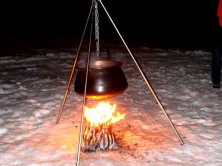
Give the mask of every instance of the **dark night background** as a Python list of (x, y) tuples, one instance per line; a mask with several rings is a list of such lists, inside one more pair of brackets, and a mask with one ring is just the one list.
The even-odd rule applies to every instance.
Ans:
[[(178, 1), (174, 0), (164, 1), (132, 1), (102, 0), (103, 3), (126, 42), (130, 45), (144, 45), (152, 47), (197, 48), (208, 48), (212, 39), (211, 35), (213, 28), (216, 24), (216, 12), (217, 0), (196, 0)], [(76, 0), (72, 2), (61, 1), (61, 2), (54, 1), (48, 4), (39, 1), (22, 3), (10, 2), (6, 4), (1, 4), (0, 17), (1, 22), (0, 29), (0, 36), (1, 52), (13, 52), (44, 47), (72, 47), (72, 43), (79, 41), (84, 28), (91, 3), (91, 0)], [(100, 4), (99, 3), (100, 37), (107, 42), (117, 42), (121, 43), (121, 41)]]

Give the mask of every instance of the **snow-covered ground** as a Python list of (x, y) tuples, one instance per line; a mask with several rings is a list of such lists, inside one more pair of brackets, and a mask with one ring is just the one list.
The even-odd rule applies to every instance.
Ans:
[[(119, 148), (91, 153), (80, 153), (80, 165), (87, 166), (162, 166), (218, 166), (222, 165), (222, 89), (213, 89), (211, 83), (211, 52), (204, 50), (193, 50), (163, 49), (144, 47), (131, 48), (159, 99), (185, 144), (182, 145), (172, 128), (169, 122), (146, 85), (130, 55), (124, 47), (111, 45), (111, 54), (114, 60), (118, 60), (123, 62), (122, 68), (126, 75), (129, 86), (122, 94), (104, 100), (117, 104), (117, 112), (126, 113), (125, 119), (115, 123), (115, 133), (118, 139)], [(37, 50), (36, 54), (11, 56), (7, 54), (0, 57), (0, 166), (70, 166), (76, 164), (79, 132), (81, 117), (83, 98), (75, 93), (72, 83), (59, 124), (55, 124), (61, 103), (63, 99), (77, 49), (73, 49), (70, 53), (63, 50), (45, 50)], [(93, 104), (99, 102), (96, 100), (88, 100)]]

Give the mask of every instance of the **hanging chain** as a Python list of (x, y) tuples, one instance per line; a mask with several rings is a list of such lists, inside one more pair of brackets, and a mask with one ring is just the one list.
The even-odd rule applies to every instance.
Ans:
[(97, 0), (94, 0), (95, 14), (95, 33), (96, 47), (96, 53), (98, 59), (100, 55), (100, 51), (99, 36), (99, 18), (98, 5)]

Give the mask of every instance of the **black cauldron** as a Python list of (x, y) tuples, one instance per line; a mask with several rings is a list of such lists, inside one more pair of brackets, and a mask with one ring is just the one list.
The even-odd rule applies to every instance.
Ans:
[[(123, 92), (128, 86), (128, 84), (124, 73), (121, 68), (122, 62), (118, 61), (110, 60), (96, 60), (92, 62), (90, 62), (89, 67), (88, 77), (87, 81), (86, 98), (97, 99), (107, 98), (115, 96)], [(78, 72), (77, 73), (74, 85), (74, 89), (76, 93), (80, 95), (84, 95), (85, 84), (86, 76), (86, 66), (84, 63), (77, 65)]]

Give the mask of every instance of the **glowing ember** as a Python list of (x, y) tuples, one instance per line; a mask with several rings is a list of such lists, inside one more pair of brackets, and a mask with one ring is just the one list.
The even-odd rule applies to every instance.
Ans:
[(109, 122), (110, 123), (115, 123), (120, 120), (125, 118), (125, 114), (120, 114), (118, 111), (116, 115), (113, 114), (115, 114), (116, 104), (111, 105), (109, 102), (99, 102), (96, 108), (89, 109), (88, 107), (85, 107), (85, 111), (84, 115), (87, 121), (90, 122), (91, 126), (95, 126), (97, 127), (101, 124)]
[(100, 150), (111, 149), (117, 148), (117, 145), (115, 141), (115, 136), (113, 132), (113, 124), (120, 120), (125, 118), (125, 114), (120, 114), (119, 112), (115, 113), (116, 105), (116, 104), (111, 105), (109, 102), (101, 102), (94, 108), (89, 109), (88, 107), (85, 107), (84, 117), (86, 122), (84, 124), (83, 137), (83, 141), (84, 147), (82, 147), (83, 152), (91, 152)]

